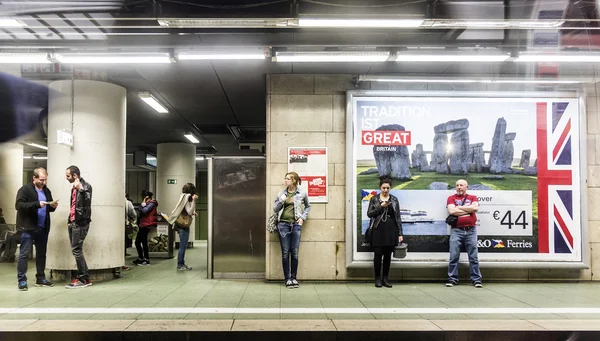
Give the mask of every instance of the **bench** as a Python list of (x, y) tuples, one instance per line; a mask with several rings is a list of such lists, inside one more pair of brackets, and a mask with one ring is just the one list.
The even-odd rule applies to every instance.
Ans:
[(3, 252), (6, 246), (6, 239), (7, 239), (9, 235), (17, 233), (16, 232), (16, 226), (13, 224), (0, 224), (0, 254)]

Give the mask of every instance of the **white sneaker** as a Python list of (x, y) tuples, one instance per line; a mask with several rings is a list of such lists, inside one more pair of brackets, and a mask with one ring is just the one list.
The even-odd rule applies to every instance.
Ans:
[(293, 288), (293, 284), (291, 280), (287, 280), (285, 283), (285, 285), (288, 289), (292, 289)]
[(296, 279), (292, 279), (291, 281), (293, 289), (294, 288), (299, 288), (299, 284), (297, 280)]

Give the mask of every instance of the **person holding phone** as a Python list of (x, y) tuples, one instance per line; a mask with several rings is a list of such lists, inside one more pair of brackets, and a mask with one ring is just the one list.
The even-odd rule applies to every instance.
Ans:
[(149, 266), (150, 264), (149, 256), (148, 235), (152, 228), (156, 228), (158, 223), (158, 212), (157, 214), (158, 202), (153, 197), (153, 193), (149, 191), (145, 191), (143, 200), (141, 204), (141, 210), (139, 228), (135, 241), (135, 244), (139, 258), (132, 263), (139, 266)]
[(34, 244), (36, 249), (36, 286), (43, 287), (51, 287), (54, 285), (45, 277), (46, 259), (46, 254), (50, 224), (50, 213), (55, 211), (58, 205), (58, 200), (53, 200), (51, 191), (46, 187), (47, 176), (47, 171), (40, 167), (33, 170), (33, 179), (32, 183), (22, 186), (17, 193), (15, 207), (17, 211), (17, 220), (16, 218), (17, 229), (21, 235), (21, 245), (17, 268), (18, 289), (23, 292), (28, 290), (27, 276), (28, 260), (31, 249)]
[(286, 188), (279, 192), (273, 206), (273, 212), (278, 214), (278, 222), (277, 229), (281, 247), (283, 272), (285, 280), (285, 286), (288, 288), (298, 288), (299, 284), (297, 280), (298, 260), (298, 256), (302, 226), (307, 217), (311, 207), (307, 193), (298, 187), (301, 183), (301, 179), (296, 172), (289, 172), (285, 175), (284, 182)]
[[(370, 225), (372, 229), (372, 244), (374, 255), (374, 262), (375, 286), (379, 288), (383, 286), (391, 288), (392, 286), (388, 279), (389, 271), (391, 263), (391, 257), (395, 247), (403, 241), (401, 216), (400, 211), (400, 206), (398, 198), (389, 193), (392, 187), (392, 178), (383, 175), (380, 179), (380, 188), (381, 192), (370, 199), (367, 215), (371, 220)], [(383, 260), (383, 277), (381, 277), (382, 273), (382, 258)]]

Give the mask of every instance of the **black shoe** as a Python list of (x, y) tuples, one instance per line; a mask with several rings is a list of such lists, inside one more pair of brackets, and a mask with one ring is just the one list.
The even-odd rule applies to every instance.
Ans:
[(139, 258), (135, 260), (132, 263), (135, 265), (139, 265), (144, 262), (144, 259), (141, 259)]
[(382, 287), (382, 282), (381, 278), (376, 278), (375, 281), (375, 287), (380, 288)]
[(388, 288), (392, 288), (392, 286), (389, 282), (387, 277), (383, 277), (382, 283), (383, 285), (384, 286)]
[(38, 281), (37, 280), (35, 285), (38, 287), (53, 287), (54, 285), (53, 283), (46, 279), (42, 279), (44, 280)]

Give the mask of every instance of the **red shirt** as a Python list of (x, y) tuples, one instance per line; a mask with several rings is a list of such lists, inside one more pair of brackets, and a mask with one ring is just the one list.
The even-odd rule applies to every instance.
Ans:
[[(465, 196), (460, 196), (455, 194), (447, 198), (447, 206), (453, 203), (456, 207), (463, 206), (468, 206), (472, 203), (478, 203), (478, 200), (476, 196), (472, 195), (465, 194)], [(459, 216), (458, 221), (456, 227), (467, 227), (476, 226), (477, 219), (475, 211), (469, 215)], [(464, 205), (462, 203), (464, 199)]]
[(71, 201), (70, 210), (69, 222), (74, 222), (75, 220), (75, 213), (76, 203), (77, 189), (73, 188), (72, 191)]

